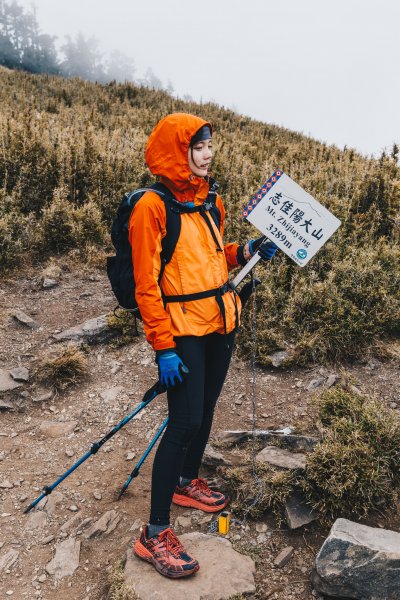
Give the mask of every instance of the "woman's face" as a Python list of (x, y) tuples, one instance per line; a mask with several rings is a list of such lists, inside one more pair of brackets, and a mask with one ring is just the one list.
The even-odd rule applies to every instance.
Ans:
[(212, 139), (196, 142), (193, 147), (189, 147), (188, 154), (188, 158), (189, 166), (193, 174), (199, 177), (204, 177), (207, 175), (211, 160), (212, 154)]

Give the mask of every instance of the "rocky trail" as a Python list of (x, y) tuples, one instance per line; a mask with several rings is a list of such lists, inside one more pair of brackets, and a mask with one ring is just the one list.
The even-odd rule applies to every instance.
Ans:
[[(104, 274), (84, 268), (63, 267), (53, 280), (35, 272), (24, 272), (0, 283), (0, 598), (58, 600), (104, 600), (113, 597), (108, 590), (149, 512), (151, 455), (123, 498), (117, 502), (117, 493), (166, 416), (165, 396), (160, 395), (76, 471), (26, 516), (22, 510), (39, 495), (44, 485), (52, 483), (141, 401), (146, 390), (153, 385), (158, 377), (152, 351), (142, 334), (126, 346), (118, 347), (110, 343), (86, 345), (89, 374), (79, 385), (57, 392), (39, 382), (35, 376), (38, 360), (48, 355), (59, 342), (52, 336), (111, 311), (116, 306)], [(210, 532), (210, 515), (173, 506), (171, 523), (200, 560), (201, 570), (191, 581), (166, 581), (149, 566), (135, 558), (130, 549), (122, 578), (136, 589), (137, 598), (228, 598), (245, 593), (254, 598), (310, 600), (323, 597), (313, 590), (310, 577), (316, 556), (329, 531), (311, 520), (301, 527), (277, 526), (269, 513), (260, 521), (233, 525), (227, 537)], [(334, 384), (345, 372), (356, 388), (376, 396), (399, 411), (398, 363), (367, 359), (364, 363), (332, 369), (321, 367), (283, 371), (257, 369), (257, 430), (289, 429), (307, 436), (317, 436), (309, 403), (315, 389)], [(237, 465), (245, 460), (245, 449), (240, 445), (220, 446), (226, 430), (252, 430), (252, 371), (236, 354), (217, 408), (210, 442), (211, 446), (203, 473), (216, 484), (221, 483), (215, 465), (227, 461)], [(388, 523), (383, 518), (374, 525), (399, 530), (399, 523)], [(288, 460), (281, 456), (269, 452), (268, 460)]]

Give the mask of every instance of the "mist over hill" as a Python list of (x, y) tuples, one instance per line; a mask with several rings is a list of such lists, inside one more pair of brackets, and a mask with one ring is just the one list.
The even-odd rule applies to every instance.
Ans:
[[(286, 129), (253, 120), (214, 104), (198, 104), (174, 98), (166, 92), (130, 84), (103, 84), (48, 75), (34, 75), (2, 68), (0, 74), (0, 263), (3, 274), (26, 264), (72, 255), (88, 262), (110, 250), (110, 225), (121, 196), (125, 191), (149, 184), (153, 179), (144, 162), (144, 149), (147, 137), (158, 120), (170, 112), (190, 112), (211, 121), (215, 129), (213, 171), (228, 213), (225, 234), (226, 241), (244, 241), (258, 234), (241, 216), (242, 206), (276, 168), (281, 168), (339, 218), (343, 225), (306, 268), (301, 269), (280, 253), (271, 266), (256, 268), (263, 285), (257, 293), (258, 361), (268, 365), (270, 353), (275, 350), (288, 350), (289, 362), (304, 363), (361, 357), (370, 348), (389, 353), (387, 342), (397, 338), (400, 328), (399, 266), (400, 260), (399, 225), (400, 185), (399, 150), (395, 145), (390, 155), (383, 154), (379, 159), (368, 159), (349, 149), (343, 151)], [(244, 353), (250, 352), (249, 316), (244, 314), (239, 343)]]
[(86, 37), (81, 31), (75, 36), (65, 35), (63, 42), (55, 36), (42, 32), (37, 16), (37, 9), (34, 2), (28, 11), (16, 1), (8, 2), (4, 0), (0, 0), (0, 66), (36, 74), (43, 73), (68, 77), (80, 77), (87, 80), (103, 83), (111, 81), (121, 82), (128, 81), (134, 81), (138, 84), (157, 89), (165, 89), (170, 92), (174, 90), (170, 81), (165, 85), (152, 69), (148, 68), (142, 78), (137, 77), (134, 59), (116, 49), (106, 55), (100, 48), (96, 37)]

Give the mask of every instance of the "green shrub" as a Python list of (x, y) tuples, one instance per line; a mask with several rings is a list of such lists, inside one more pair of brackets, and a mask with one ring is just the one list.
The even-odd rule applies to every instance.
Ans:
[(15, 211), (0, 215), (0, 272), (6, 272), (15, 267), (20, 265), (23, 257), (29, 260), (30, 256), (30, 239), (35, 226), (35, 219), (21, 215), (18, 211)]
[(46, 255), (53, 253), (59, 254), (75, 248), (83, 255), (86, 247), (96, 245), (105, 245), (106, 233), (100, 210), (93, 201), (89, 201), (81, 206), (75, 208), (68, 200), (68, 193), (66, 187), (56, 188), (51, 204), (42, 211), (41, 227), (36, 242), (37, 248)]
[(272, 510), (278, 520), (282, 521), (283, 506), (286, 499), (295, 488), (297, 480), (296, 474), (291, 471), (285, 471), (274, 469), (270, 466), (258, 463), (255, 468), (255, 476), (251, 465), (243, 467), (229, 468), (222, 475), (229, 487), (232, 496), (232, 500), (230, 505), (234, 514), (242, 517), (245, 515), (252, 518), (260, 518), (263, 513), (267, 510)]
[(74, 232), (74, 221), (73, 217), (74, 209), (69, 203), (67, 197), (67, 190), (63, 187), (55, 189), (53, 199), (50, 205), (43, 210), (39, 235), (37, 245), (46, 255), (53, 253), (58, 254), (69, 250), (74, 247), (75, 243)]
[(312, 504), (322, 515), (347, 517), (352, 516), (361, 517), (376, 509), (382, 508), (390, 504), (400, 491), (400, 421), (396, 413), (375, 400), (363, 398), (353, 393), (337, 388), (325, 392), (317, 401), (321, 422), (326, 428), (322, 442), (316, 446), (313, 452), (307, 455), (307, 467), (302, 486)]
[(73, 234), (75, 245), (79, 248), (89, 245), (99, 246), (104, 245), (107, 233), (104, 222), (102, 220), (101, 211), (94, 201), (90, 200), (72, 212), (73, 226)]
[(111, 345), (118, 347), (131, 343), (138, 337), (139, 333), (138, 334), (137, 323), (132, 312), (123, 309), (119, 309), (107, 315), (107, 325), (108, 329), (118, 332), (118, 337), (112, 340)]
[[(311, 266), (309, 271), (292, 268), (285, 259), (275, 267), (264, 271), (263, 277), (265, 284), (259, 287), (257, 309), (258, 361), (263, 365), (269, 365), (268, 355), (273, 351), (291, 347), (297, 363), (306, 364), (312, 361), (320, 362), (361, 357), (369, 346), (380, 337), (398, 335), (400, 328), (400, 246), (389, 244), (382, 239), (369, 248), (350, 248), (344, 257), (334, 257), (329, 270), (315, 271)], [(241, 334), (242, 345), (245, 351), (249, 350), (250, 337), (246, 327)]]

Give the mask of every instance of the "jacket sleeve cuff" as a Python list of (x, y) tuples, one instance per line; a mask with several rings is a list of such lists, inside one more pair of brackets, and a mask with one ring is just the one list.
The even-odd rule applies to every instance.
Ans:
[(176, 354), (176, 347), (172, 347), (174, 348), (167, 348), (155, 351), (155, 362), (158, 364), (159, 357), (163, 355), (164, 354), (171, 352), (175, 352)]
[(248, 263), (247, 262), (244, 257), (243, 250), (244, 252), (244, 245), (239, 245), (238, 247), (236, 256), (238, 264), (242, 266), (244, 266)]

